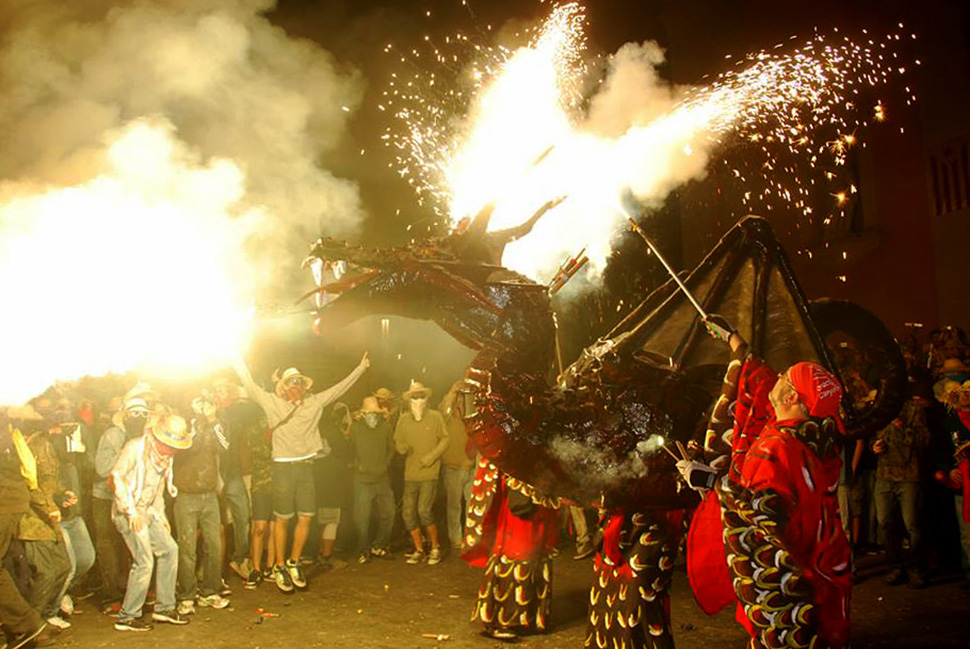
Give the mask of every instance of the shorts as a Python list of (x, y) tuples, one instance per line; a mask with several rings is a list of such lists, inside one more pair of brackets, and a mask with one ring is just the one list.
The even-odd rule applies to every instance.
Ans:
[(319, 507), (317, 514), (318, 525), (322, 526), (328, 524), (339, 524), (341, 519), (341, 509), (338, 507)]
[(271, 520), (273, 512), (273, 490), (268, 488), (256, 490), (252, 494), (252, 506), (251, 519), (255, 521), (267, 521)]
[(315, 515), (317, 509), (316, 504), (315, 485), (312, 460), (291, 462), (274, 462), (272, 468), (273, 490), (273, 514), (277, 518), (286, 520), (292, 518), (294, 514), (310, 517)]
[(432, 510), (436, 496), (438, 480), (430, 480), (428, 481), (405, 481), (402, 506), (402, 517), (405, 527), (409, 531), (418, 528), (419, 523), (425, 527), (435, 524)]

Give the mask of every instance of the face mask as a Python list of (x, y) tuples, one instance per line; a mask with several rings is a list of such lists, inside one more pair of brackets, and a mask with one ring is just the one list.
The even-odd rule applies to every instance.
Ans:
[(362, 416), (367, 427), (373, 429), (378, 425), (379, 421), (379, 415), (376, 413), (366, 413)]
[(425, 412), (427, 405), (427, 398), (410, 399), (410, 410), (413, 416), (416, 421), (421, 421)]
[(142, 436), (147, 419), (146, 417), (128, 417), (125, 421), (125, 425), (124, 425), (126, 433), (129, 438), (133, 438)]

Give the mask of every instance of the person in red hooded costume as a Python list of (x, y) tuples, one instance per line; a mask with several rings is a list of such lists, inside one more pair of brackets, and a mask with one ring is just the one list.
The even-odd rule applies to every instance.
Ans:
[[(706, 493), (693, 523), (688, 544), (688, 563), (691, 582), (701, 607), (710, 615), (737, 599), (737, 618), (751, 635), (750, 648), (841, 648), (849, 645), (849, 606), (851, 591), (850, 546), (841, 526), (837, 498), (842, 428), (839, 412), (842, 389), (838, 380), (817, 363), (799, 362), (778, 375), (759, 358), (747, 355), (746, 343), (737, 333), (729, 332), (728, 338), (735, 356), (718, 406), (725, 406), (736, 396), (732, 428), (724, 435), (731, 448), (729, 469), (724, 473), (699, 462), (683, 459), (677, 466), (690, 486)], [(709, 515), (719, 507), (720, 517)]]

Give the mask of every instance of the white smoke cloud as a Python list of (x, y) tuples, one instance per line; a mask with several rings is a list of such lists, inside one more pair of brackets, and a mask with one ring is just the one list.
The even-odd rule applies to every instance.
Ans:
[(144, 362), (161, 362), (175, 369), (227, 357), (244, 344), (243, 314), (255, 298), (289, 300), (301, 291), (291, 287), (307, 244), (323, 229), (337, 236), (351, 236), (364, 216), (356, 184), (329, 173), (320, 161), (337, 146), (362, 95), (362, 79), (313, 43), (292, 38), (265, 18), (271, 0), (71, 0), (12, 0), (0, 6), (0, 97), (0, 222), (0, 299), (8, 315), (0, 323), (0, 350), (6, 378), (0, 382), (0, 404), (22, 402), (57, 380), (131, 369)]
[(65, 3), (53, 0), (13, 2), (2, 22), (9, 26), (0, 55), (0, 130), (6, 142), (0, 149), (0, 178), (19, 187), (71, 184), (88, 180), (99, 171), (96, 164), (104, 150), (104, 133), (141, 118), (161, 116), (175, 127), (175, 135), (204, 157), (231, 158), (245, 172), (245, 202), (266, 207), (268, 216), (259, 250), (270, 269), (295, 260), (322, 227), (339, 236), (353, 234), (363, 216), (356, 185), (321, 168), (320, 158), (333, 150), (345, 131), (347, 120), (361, 99), (363, 83), (359, 75), (338, 65), (328, 53), (311, 42), (291, 38), (263, 16), (275, 3), (269, 0), (144, 0), (120, 3), (109, 0)]

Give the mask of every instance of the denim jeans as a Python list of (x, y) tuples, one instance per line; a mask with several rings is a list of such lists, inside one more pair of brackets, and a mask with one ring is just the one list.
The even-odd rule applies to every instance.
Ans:
[(231, 478), (225, 485), (222, 496), (226, 507), (231, 515), (233, 530), (233, 550), (231, 559), (240, 563), (249, 556), (250, 503), (248, 495), (242, 477)]
[(92, 501), (92, 514), (96, 545), (97, 562), (100, 570), (102, 583), (101, 598), (103, 605), (120, 602), (123, 596), (124, 582), (123, 574), (125, 558), (123, 540), (112, 520), (112, 501), (94, 497)]
[[(389, 479), (386, 477), (377, 482), (362, 482), (359, 477), (355, 477), (354, 495), (355, 499), (354, 516), (354, 522), (356, 526), (358, 550), (362, 554), (368, 552), (372, 547), (385, 549), (389, 548), (395, 508), (394, 501)], [(376, 510), (377, 518), (377, 526), (373, 544), (369, 542), (369, 534), (372, 504)]]
[(86, 525), (83, 518), (76, 516), (60, 523), (64, 538), (67, 552), (71, 565), (71, 570), (64, 586), (60, 594), (62, 599), (68, 590), (78, 584), (85, 576), (95, 562), (95, 550)]
[[(178, 565), (177, 600), (194, 600), (197, 595), (208, 596), (218, 592), (221, 585), (221, 555), (220, 510), (217, 497), (214, 492), (197, 494), (183, 492), (179, 493), (174, 504), (174, 516), (178, 540)], [(197, 552), (197, 532), (201, 532), (204, 553), (203, 582), (200, 589), (196, 574)]]
[(923, 543), (921, 526), (919, 520), (920, 484), (915, 482), (893, 482), (877, 480), (875, 490), (876, 513), (881, 534), (887, 550), (887, 556), (892, 567), (901, 569), (905, 566), (902, 554), (902, 540), (895, 531), (896, 527), (893, 523), (893, 507), (898, 503), (905, 527), (910, 539), (910, 561), (916, 570), (924, 569)]
[(405, 529), (410, 531), (418, 528), (419, 523), (425, 527), (435, 524), (432, 510), (437, 492), (438, 479), (423, 481), (405, 481), (404, 486), (402, 506), (402, 517)]
[(172, 536), (168, 523), (162, 514), (144, 513), (145, 525), (137, 532), (132, 531), (127, 517), (117, 513), (113, 518), (116, 527), (124, 540), (132, 556), (132, 564), (129, 574), (126, 592), (118, 619), (123, 621), (141, 617), (151, 579), (153, 567), (157, 556), (157, 566), (155, 572), (155, 591), (156, 597), (155, 612), (169, 612), (174, 610), (176, 605), (175, 592), (179, 548)]
[(447, 529), (449, 540), (453, 547), (460, 547), (463, 539), (463, 526), (462, 507), (466, 485), (472, 480), (472, 467), (452, 467), (445, 465), (443, 469), (443, 476), (446, 499)]

